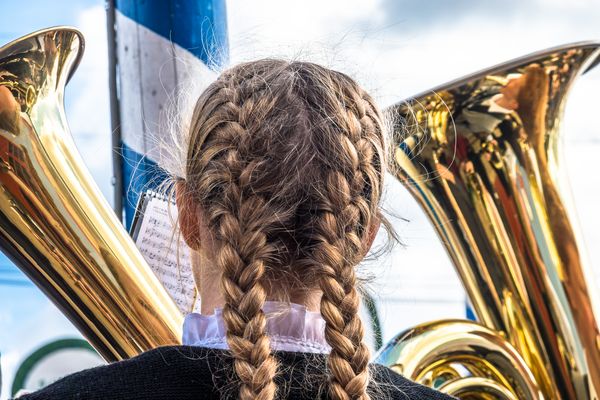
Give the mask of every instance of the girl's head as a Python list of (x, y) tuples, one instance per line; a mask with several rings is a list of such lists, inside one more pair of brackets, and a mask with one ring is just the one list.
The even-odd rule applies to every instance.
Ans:
[(276, 389), (273, 380), (278, 365), (271, 353), (265, 317), (261, 309), (266, 299), (283, 301), (321, 292), (320, 310), (326, 322), (326, 338), (332, 349), (328, 360), (330, 396), (335, 399), (367, 399), (369, 351), (363, 341), (364, 332), (358, 313), (360, 299), (356, 286), (355, 267), (367, 252), (381, 220), (379, 208), (386, 162), (382, 116), (372, 98), (347, 75), (311, 63), (265, 59), (238, 65), (225, 71), (200, 96), (195, 107), (188, 136), (185, 178), (177, 187), (181, 230), (188, 245), (206, 256), (219, 274), (224, 303), (223, 316), (227, 326), (227, 338), (240, 384), (241, 399), (273, 399)]

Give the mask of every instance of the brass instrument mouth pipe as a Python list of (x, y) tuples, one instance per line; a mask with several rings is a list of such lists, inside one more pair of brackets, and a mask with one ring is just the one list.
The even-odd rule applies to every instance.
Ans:
[(0, 247), (66, 315), (106, 360), (112, 361), (130, 357), (157, 346), (181, 343), (182, 315), (164, 288), (150, 269), (88, 172), (69, 133), (63, 107), (64, 87), (80, 61), (84, 47), (83, 36), (77, 30), (66, 27), (57, 27), (36, 32), (14, 41), (0, 48)]

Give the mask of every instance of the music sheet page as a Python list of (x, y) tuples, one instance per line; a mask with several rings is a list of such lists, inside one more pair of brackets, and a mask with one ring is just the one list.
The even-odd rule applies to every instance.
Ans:
[(145, 199), (147, 203), (141, 217), (141, 224), (135, 242), (138, 248), (152, 269), (184, 315), (193, 311), (196, 301), (196, 294), (191, 265), (190, 250), (180, 236), (176, 234), (174, 221), (178, 220), (176, 206), (161, 198), (150, 196)]

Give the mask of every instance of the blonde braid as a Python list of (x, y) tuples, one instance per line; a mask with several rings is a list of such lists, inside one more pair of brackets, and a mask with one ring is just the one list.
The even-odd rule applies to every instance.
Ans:
[(229, 347), (235, 358), (235, 371), (241, 380), (240, 399), (273, 399), (275, 392), (275, 386), (273, 379), (278, 365), (270, 353), (270, 341), (265, 331), (266, 319), (262, 309), (267, 295), (261, 281), (265, 271), (265, 261), (273, 250), (266, 241), (266, 235), (260, 228), (262, 215), (253, 212), (265, 205), (258, 197), (241, 200), (241, 190), (233, 183), (225, 194), (234, 210), (228, 205), (216, 206), (211, 211), (211, 219), (221, 218), (218, 236), (223, 243), (217, 255), (217, 264), (222, 270), (222, 280), (221, 285), (225, 300), (223, 311), (223, 317), (227, 327), (227, 340)]
[(218, 188), (220, 199), (213, 199), (206, 207), (208, 223), (213, 229), (218, 246), (216, 262), (222, 273), (221, 286), (225, 301), (223, 316), (227, 329), (227, 341), (234, 358), (235, 371), (241, 382), (238, 398), (246, 400), (252, 399), (269, 400), (275, 398), (276, 386), (273, 381), (277, 368), (277, 361), (271, 354), (270, 341), (266, 331), (266, 318), (262, 309), (266, 299), (266, 292), (262, 282), (266, 263), (276, 250), (267, 240), (268, 229), (283, 216), (278, 211), (271, 209), (262, 197), (253, 193), (251, 186), (253, 172), (265, 162), (256, 158), (249, 160), (247, 156), (251, 139), (249, 118), (268, 111), (270, 104), (260, 98), (260, 85), (252, 79), (233, 85), (232, 78), (224, 75), (220, 81), (220, 85), (209, 90), (210, 98), (204, 102), (193, 129), (205, 134), (204, 153), (197, 149), (189, 149), (192, 153), (188, 159), (199, 159), (198, 165), (203, 166), (203, 171), (191, 172), (199, 175), (195, 192), (208, 193)]
[(322, 269), (322, 277), (319, 282), (322, 291), (321, 312), (326, 322), (325, 336), (332, 349), (328, 361), (331, 374), (329, 388), (330, 397), (334, 399), (370, 399), (367, 390), (369, 378), (368, 370), (369, 350), (363, 341), (364, 329), (358, 314), (360, 301), (356, 285), (357, 280), (354, 268), (363, 252), (362, 247), (367, 228), (371, 226), (372, 220), (377, 214), (376, 205), (380, 196), (381, 174), (382, 143), (372, 139), (373, 135), (380, 127), (380, 117), (369, 96), (357, 90), (346, 94), (351, 108), (339, 113), (346, 116), (339, 123), (344, 129), (338, 134), (347, 165), (341, 163), (338, 170), (330, 170), (327, 179), (327, 190), (324, 194), (315, 227), (317, 243), (313, 251), (314, 260)]

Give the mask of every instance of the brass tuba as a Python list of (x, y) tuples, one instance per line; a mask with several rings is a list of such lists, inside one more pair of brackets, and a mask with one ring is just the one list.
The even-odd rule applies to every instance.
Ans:
[[(395, 116), (394, 155), (398, 179), (408, 188), (428, 215), (456, 267), (478, 319), (488, 330), (474, 323), (444, 321), (420, 326), (400, 335), (382, 350), (377, 359), (412, 378), (463, 398), (550, 399), (597, 399), (600, 392), (600, 338), (591, 282), (571, 220), (567, 187), (560, 151), (560, 130), (563, 111), (568, 92), (576, 78), (599, 62), (600, 43), (580, 43), (552, 49), (511, 61), (442, 86), (392, 107), (389, 111)], [(526, 365), (534, 378), (519, 382), (512, 373), (504, 373), (510, 362), (520, 370)]]
[(69, 28), (54, 28), (37, 32), (0, 47), (0, 247), (29, 276), (78, 328), (105, 359), (116, 360), (129, 357), (156, 346), (180, 343), (182, 315), (144, 260), (112, 209), (105, 200), (83, 164), (69, 133), (63, 108), (63, 97), (65, 85), (78, 64), (84, 48), (83, 36), (77, 31)]

